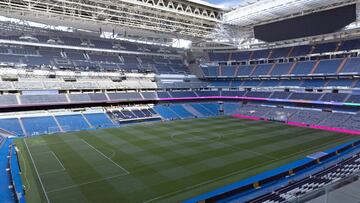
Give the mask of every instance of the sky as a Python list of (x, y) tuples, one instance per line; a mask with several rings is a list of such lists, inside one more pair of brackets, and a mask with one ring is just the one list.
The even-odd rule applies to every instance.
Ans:
[(213, 4), (218, 5), (225, 8), (233, 7), (234, 6), (239, 5), (241, 0), (203, 0), (205, 1)]

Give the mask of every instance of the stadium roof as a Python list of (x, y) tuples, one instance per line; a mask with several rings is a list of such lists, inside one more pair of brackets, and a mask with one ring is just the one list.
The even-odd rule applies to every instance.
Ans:
[(224, 15), (224, 23), (226, 23), (244, 27), (245, 26), (251, 26), (265, 23), (271, 21), (276, 21), (292, 17), (303, 15), (308, 13), (315, 12), (340, 6), (356, 3), (358, 0), (256, 0), (247, 1), (248, 4), (240, 7)]
[(224, 45), (223, 47), (219, 46), (215, 46), (216, 49), (225, 49), (237, 47), (243, 49), (260, 47), (278, 46), (276, 45), (302, 44), (326, 39), (327, 40), (338, 38), (343, 38), (349, 36), (359, 35), (360, 25), (359, 17), (357, 22), (353, 23), (340, 32), (317, 36), (292, 40), (288, 40), (274, 43), (265, 43), (254, 38), (254, 26), (283, 20), (312, 13), (352, 4), (359, 3), (359, 0), (247, 0), (241, 2), (239, 6), (231, 11), (224, 14), (223, 22), (212, 36), (214, 40), (213, 42)]
[(8, 17), (39, 22), (55, 26), (62, 25), (76, 28), (98, 30), (100, 29), (109, 31), (116, 30), (138, 33), (150, 34), (150, 32), (158, 34), (164, 33), (181, 38), (189, 39), (198, 38), (207, 38), (222, 21), (224, 11), (221, 9), (211, 4), (196, 0), (85, 0), (20, 0), (14, 1), (4, 0), (0, 0), (0, 9), (1, 15)]

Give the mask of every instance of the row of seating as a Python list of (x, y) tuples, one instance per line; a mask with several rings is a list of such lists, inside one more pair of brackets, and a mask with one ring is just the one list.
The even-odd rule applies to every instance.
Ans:
[(357, 154), (332, 166), (314, 174), (305, 178), (294, 182), (282, 187), (281, 188), (246, 202), (251, 203), (271, 203), (290, 202), (295, 201), (299, 198), (305, 194), (318, 189), (335, 182), (339, 180), (354, 174), (360, 171), (360, 159), (359, 154)]
[(202, 65), (201, 67), (204, 77), (228, 77), (232, 78), (236, 77), (240, 77), (273, 76), (287, 76), (294, 75), (298, 76), (315, 75), (330, 75), (353, 74), (360, 74), (360, 58), (354, 57), (355, 58), (335, 59), (330, 59), (315, 61), (307, 61), (284, 63), (274, 63), (254, 65), (244, 65), (236, 66), (238, 65), (228, 66), (210, 66)]
[(345, 129), (351, 130), (360, 131), (360, 112), (345, 113), (335, 112), (326, 112), (318, 110), (302, 109), (288, 108), (284, 108), (269, 106), (263, 106), (248, 104), (250, 105), (242, 105), (238, 103), (226, 103), (224, 106), (224, 110), (226, 114), (240, 114), (248, 116), (252, 116), (274, 120), (287, 121), (308, 124), (323, 126)]
[[(74, 37), (74, 35), (68, 36), (61, 32), (52, 32), (51, 36), (42, 34), (40, 35), (27, 35), (29, 36), (23, 35), (0, 35), (0, 39), (12, 40), (17, 41), (25, 41), (38, 43), (42, 43), (64, 45), (77, 46), (95, 48), (106, 49), (123, 50), (143, 52), (158, 53), (176, 53), (176, 49), (168, 47), (166, 48), (154, 45), (137, 43), (121, 40), (104, 39), (99, 37), (91, 36)], [(13, 49), (13, 53), (24, 53), (23, 49)], [(3, 53), (7, 51), (6, 48), (1, 48), (0, 52)]]
[(215, 52), (209, 52), (209, 57), (210, 61), (216, 62), (235, 61), (244, 61), (260, 59), (272, 59), (293, 57), (304, 56), (311, 54), (325, 53), (329, 52), (342, 51), (348, 51), (360, 49), (360, 40), (346, 40), (348, 41), (327, 43), (312, 45), (306, 45), (291, 47), (280, 48), (259, 50), (253, 51), (237, 51)]
[(26, 46), (22, 46), (15, 49), (16, 51), (3, 45), (0, 49), (0, 62), (3, 64), (26, 64), (28, 68), (37, 69), (37, 68), (62, 69), (78, 71), (119, 71), (121, 70), (131, 72), (141, 70), (152, 71), (159, 74), (189, 73), (188, 69), (184, 64), (182, 58), (179, 56), (155, 56), (142, 55), (120, 54), (112, 53), (94, 52), (63, 50), (52, 48), (42, 48)]
[(111, 110), (107, 111), (107, 114), (112, 120), (120, 122), (120, 121), (125, 120), (133, 120), (150, 118), (157, 117), (157, 113), (151, 108), (144, 108), (140, 109), (119, 109)]
[(157, 83), (148, 79), (143, 78), (135, 79), (130, 79), (124, 80), (120, 82), (115, 82), (109, 79), (100, 78), (97, 80), (92, 79), (92, 80), (67, 81), (65, 81), (62, 79), (53, 79), (41, 78), (29, 80), (29, 79), (20, 78), (19, 81), (13, 81), (15, 82), (7, 81), (0, 81), (0, 89), (5, 91), (14, 90), (48, 90), (46, 89), (55, 90), (78, 90), (101, 89), (153, 89), (157, 88)]
[(215, 116), (219, 115), (219, 105), (215, 103), (202, 103), (180, 104), (175, 104), (157, 105), (153, 108), (166, 120), (174, 120), (183, 119), (198, 118), (202, 118)]
[(115, 126), (113, 122), (103, 113), (83, 113), (85, 114), (75, 113), (77, 114), (59, 115), (51, 115), (27, 116), (12, 118), (6, 118), (0, 119), (0, 128), (19, 136), (31, 136), (45, 134), (61, 132), (74, 131), (91, 129), (98, 128), (111, 127)]
[(293, 87), (314, 88), (347, 88), (345, 89), (352, 88), (360, 88), (360, 80), (354, 79), (308, 79), (304, 80), (294, 79), (290, 80), (286, 79), (273, 79), (269, 80), (243, 80), (221, 81), (214, 81), (209, 83), (209, 87), (224, 88), (228, 88), (251, 87)]
[(39, 105), (58, 104), (81, 103), (102, 102), (115, 101), (119, 102), (134, 101), (155, 100), (167, 98), (181, 98), (226, 96), (231, 97), (248, 97), (278, 99), (303, 100), (312, 101), (337, 102), (356, 103), (360, 103), (360, 95), (347, 93), (324, 93), (302, 92), (266, 91), (222, 91), (180, 91), (158, 92), (151, 91), (147, 92), (129, 92), (107, 93), (94, 93), (72, 94), (37, 95), (0, 95), (0, 106), (5, 107), (13, 105)]

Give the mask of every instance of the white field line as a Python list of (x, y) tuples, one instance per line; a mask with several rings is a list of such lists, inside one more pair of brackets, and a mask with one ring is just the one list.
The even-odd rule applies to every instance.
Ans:
[[(25, 192), (29, 191), (31, 188), (29, 181), (26, 174), (27, 173), (27, 169), (25, 159), (23, 154), (21, 154), (20, 155), (21, 160), (23, 164), (23, 166), (24, 176), (23, 176), (26, 182), (26, 186), (24, 183), (25, 189), (24, 188)], [(19, 152), (21, 153), (21, 151)]]
[(51, 152), (60, 164), (62, 166), (63, 170), (66, 170), (62, 163), (57, 156), (52, 150)]
[(90, 184), (103, 181), (106, 180), (115, 178), (124, 176), (129, 175), (124, 173), (122, 174), (116, 175), (104, 178), (99, 179), (92, 181), (85, 182), (80, 184), (77, 184), (61, 188), (52, 190), (47, 192), (47, 193), (51, 193), (61, 191), (68, 189), (74, 188)]
[(81, 140), (89, 146), (89, 147), (93, 149), (108, 160), (115, 165), (121, 169), (125, 172), (126, 172), (127, 175), (131, 173), (123, 167), (118, 164), (108, 157), (98, 150), (93, 146), (84, 140), (83, 139)]
[[(62, 172), (66, 170), (62, 163), (57, 156), (53, 151), (50, 151), (45, 153), (49, 153), (53, 154), (53, 155), (60, 165), (61, 165), (62, 169), (57, 170), (49, 171), (42, 173), (39, 174), (42, 175), (46, 175), (54, 173)], [(44, 154), (43, 152), (42, 154)]]
[[(34, 144), (33, 143), (31, 147), (39, 147), (53, 145), (63, 144), (75, 142), (79, 142), (82, 141), (78, 139), (74, 139), (72, 140), (59, 142), (49, 143)], [(37, 154), (41, 154), (41, 152), (39, 153), (35, 153)], [(48, 152), (44, 152), (42, 153), (46, 153)]]
[[(238, 174), (241, 172), (245, 171), (265, 165), (272, 162), (277, 161), (283, 160), (292, 156), (303, 153), (304, 152), (312, 150), (312, 149), (321, 147), (326, 146), (331, 144), (329, 143), (321, 145), (320, 145), (305, 149), (306, 150), (299, 151), (292, 154), (290, 154), (284, 157), (279, 158), (279, 159), (267, 161), (260, 164), (255, 165), (251, 167), (247, 168), (237, 171), (221, 176), (217, 177), (213, 179), (208, 180), (204, 182), (186, 187), (180, 190), (175, 191), (170, 193), (165, 194), (154, 198), (143, 202), (143, 203), (147, 203), (152, 202), (156, 200), (160, 199), (180, 193), (184, 191), (188, 191), (190, 189), (196, 188), (196, 187), (211, 183), (215, 182), (222, 179)], [(337, 141), (345, 140), (345, 138), (341, 138), (339, 139), (334, 140)]]
[(28, 147), (26, 140), (26, 137), (24, 140), (25, 145), (30, 156), (30, 157), (35, 169), (35, 171), (39, 180), (43, 191), (47, 202), (50, 203), (50, 201), (48, 197), (43, 184), (40, 176), (35, 163), (33, 159), (32, 155)]
[(42, 173), (41, 173), (38, 175), (44, 176), (45, 175), (57, 173), (67, 171), (64, 169), (60, 169), (58, 170), (54, 170)]

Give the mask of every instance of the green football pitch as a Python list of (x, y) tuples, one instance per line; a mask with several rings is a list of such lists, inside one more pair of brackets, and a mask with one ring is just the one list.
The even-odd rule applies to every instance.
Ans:
[(31, 203), (48, 202), (119, 202), (123, 203), (142, 202), (178, 202), (277, 167), (299, 159), (305, 156), (359, 138), (354, 135), (341, 134), (311, 129), (288, 126), (273, 122), (254, 121), (238, 119), (227, 117), (198, 119), (131, 125), (118, 128), (92, 131), (85, 131), (55, 135), (50, 135), (17, 139), (15, 143), (19, 150), (19, 160), (22, 172), (22, 177), (26, 192), (26, 200)]

